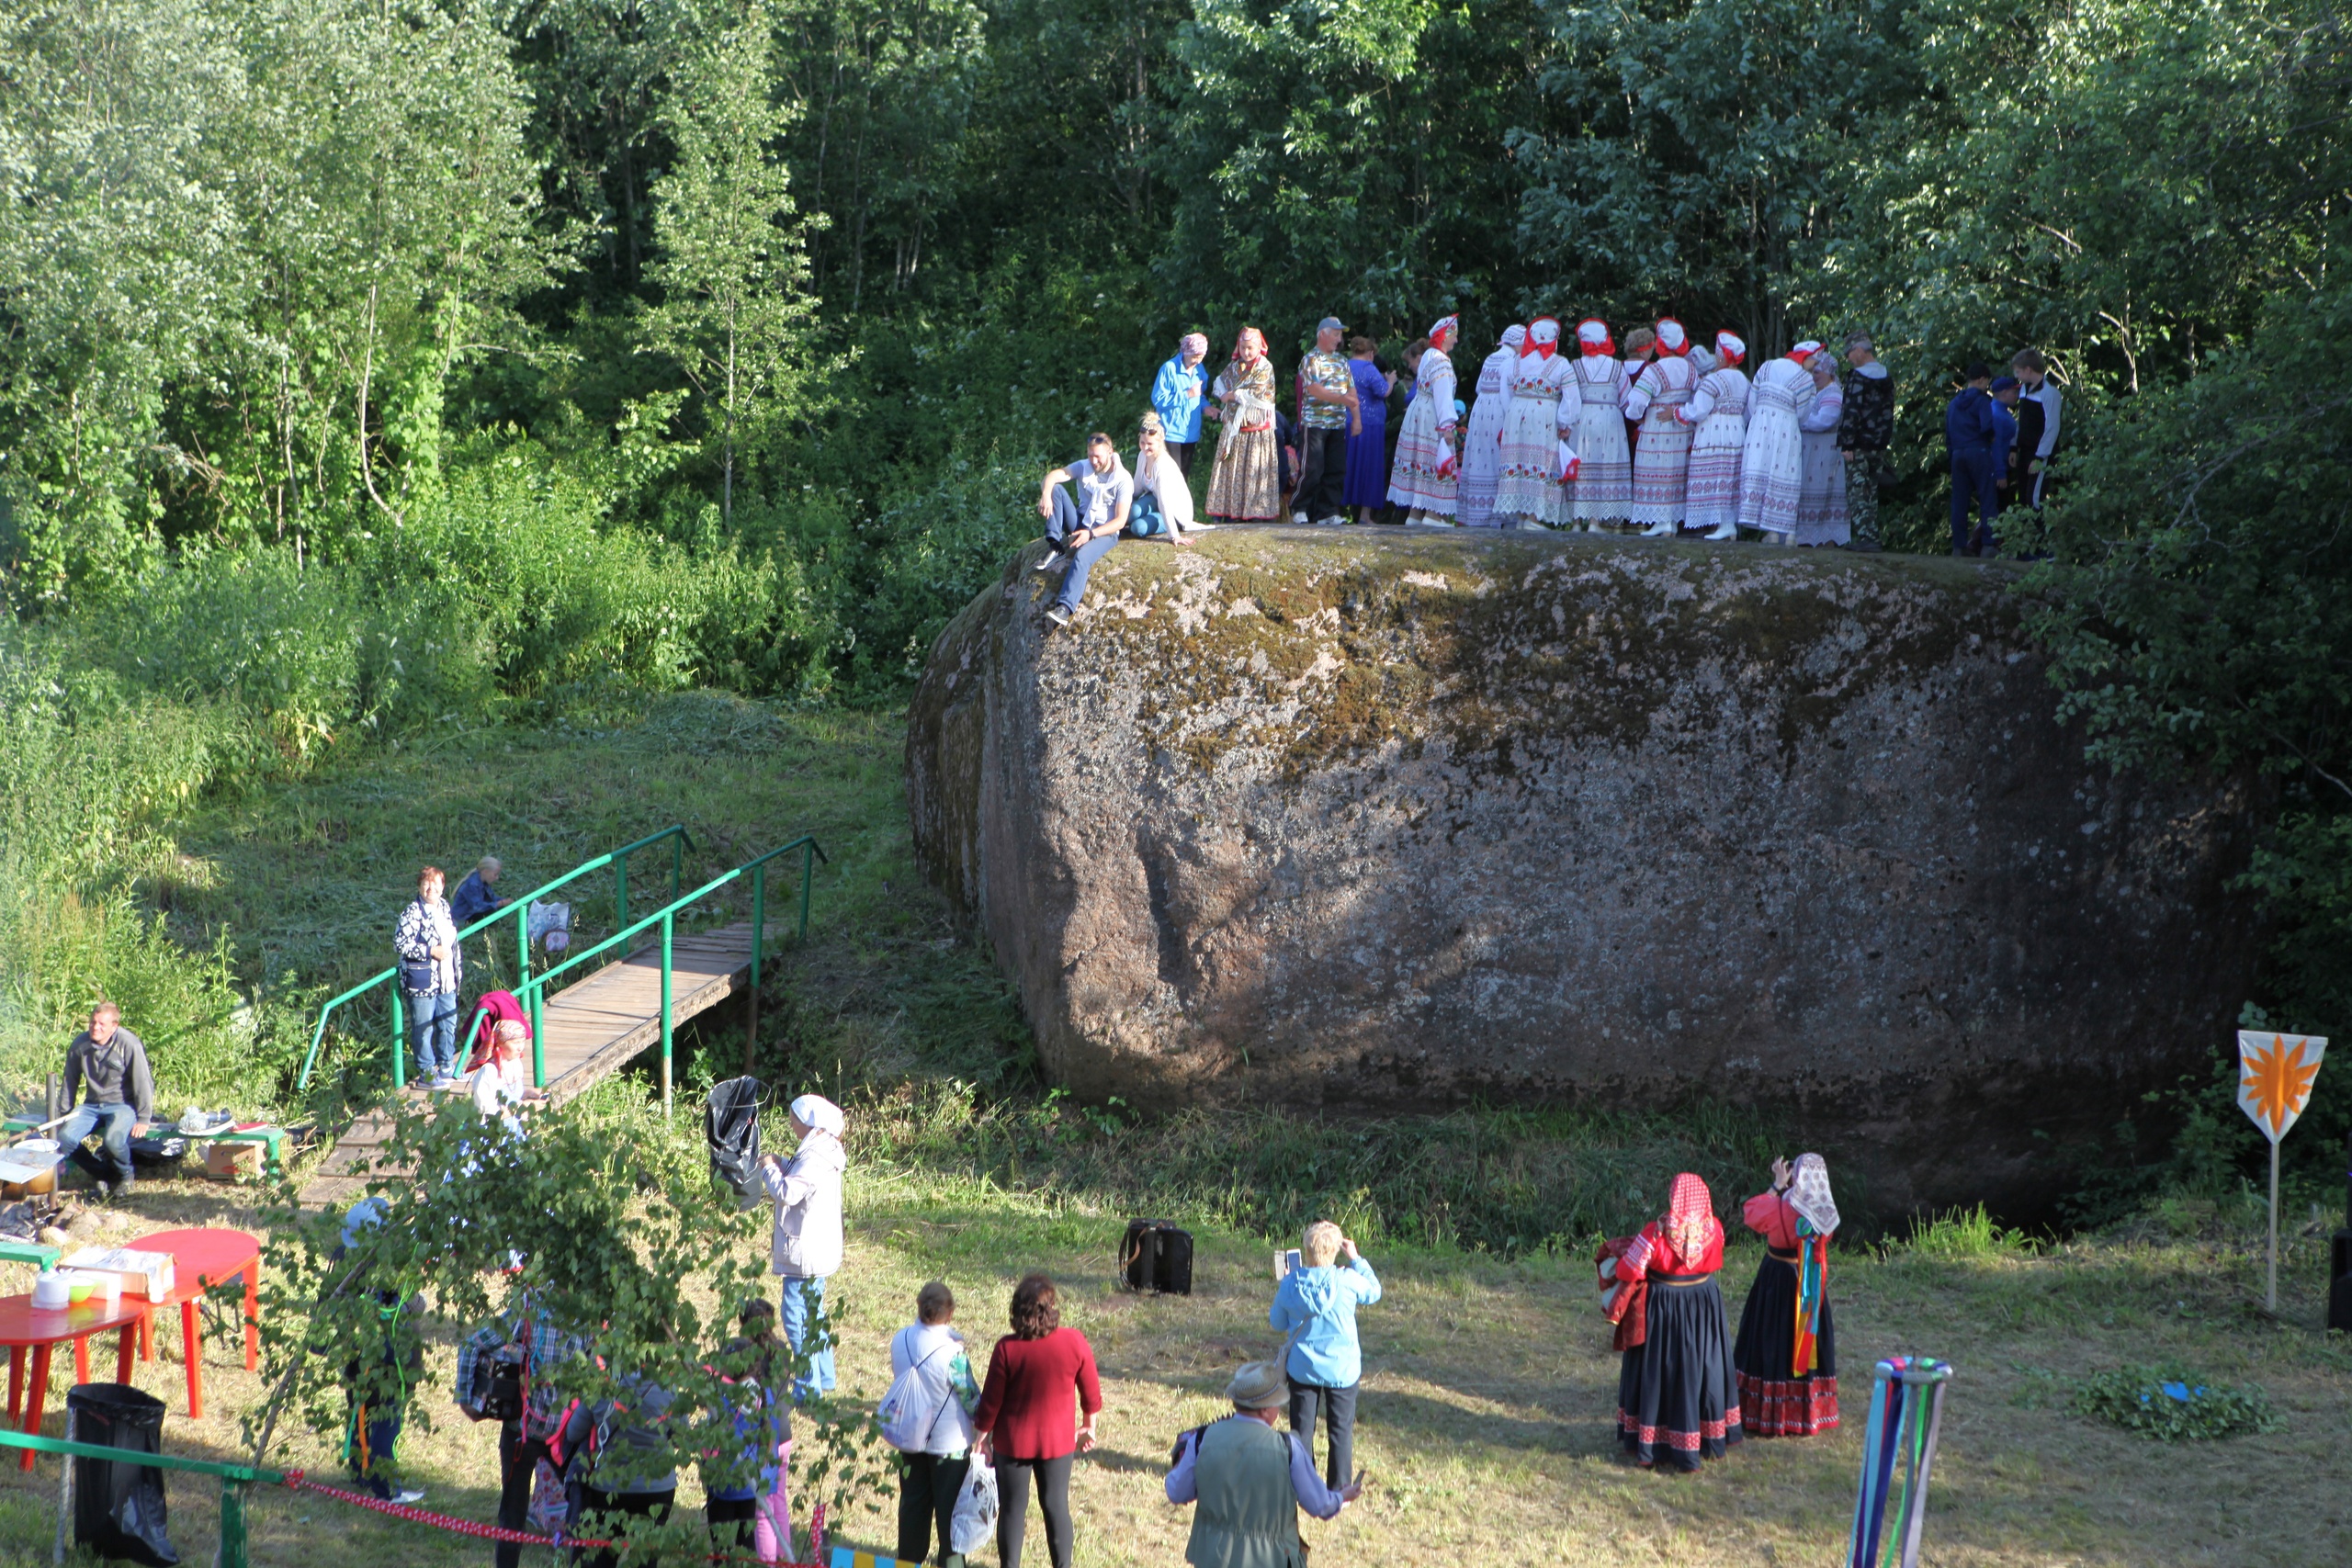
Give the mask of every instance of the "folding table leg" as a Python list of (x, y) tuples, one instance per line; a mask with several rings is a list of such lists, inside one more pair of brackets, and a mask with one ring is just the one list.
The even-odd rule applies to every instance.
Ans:
[[(43, 1416), (52, 1348), (51, 1345), (42, 1344), (34, 1348), (23, 1431), (28, 1435), (38, 1435)], [(35, 1451), (28, 1448), (22, 1451), (19, 1470), (29, 1472), (33, 1468)]]
[(138, 1336), (137, 1325), (124, 1325), (119, 1336), (118, 1362), (115, 1380), (118, 1384), (129, 1385), (132, 1380), (134, 1345)]
[(73, 1341), (76, 1383), (86, 1383), (91, 1381), (87, 1338), (86, 1335), (75, 1336)]
[(152, 1361), (153, 1358), (152, 1333), (152, 1321), (153, 1312), (152, 1308), (141, 1317), (138, 1328), (138, 1347), (140, 1358), (142, 1361)]
[(186, 1363), (190, 1418), (202, 1418), (201, 1365), (198, 1324), (198, 1303), (193, 1299), (181, 1303), (184, 1355)]
[(249, 1372), (258, 1370), (259, 1344), (257, 1294), (258, 1258), (247, 1265), (244, 1278), (245, 1368)]

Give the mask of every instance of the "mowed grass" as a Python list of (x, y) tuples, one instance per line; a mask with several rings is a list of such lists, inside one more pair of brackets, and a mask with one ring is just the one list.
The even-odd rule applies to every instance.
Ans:
[[(1190, 1520), (1159, 1489), (1174, 1434), (1221, 1412), (1216, 1393), (1239, 1359), (1272, 1353), (1270, 1219), (1318, 1200), (1366, 1235), (1389, 1294), (1362, 1315), (1367, 1368), (1357, 1450), (1374, 1490), (1337, 1522), (1304, 1526), (1319, 1562), (1835, 1563), (1842, 1561), (1872, 1358), (1903, 1350), (1956, 1362), (1928, 1521), (1926, 1562), (1959, 1565), (2342, 1564), (2352, 1523), (2352, 1347), (2324, 1337), (2322, 1229), (2290, 1227), (2278, 1321), (2261, 1316), (2258, 1208), (2170, 1207), (2131, 1230), (2041, 1253), (1983, 1227), (1944, 1226), (1924, 1246), (1847, 1249), (1832, 1265), (1849, 1428), (1821, 1440), (1747, 1444), (1694, 1479), (1636, 1472), (1613, 1445), (1615, 1375), (1580, 1243), (1514, 1257), (1393, 1239), (1477, 1234), (1464, 1200), (1447, 1226), (1417, 1224), (1413, 1194), (1460, 1140), (1513, 1138), (1535, 1155), (1478, 1160), (1515, 1206), (1549, 1192), (1560, 1213), (1592, 1214), (1612, 1183), (1623, 1205), (1683, 1162), (1710, 1173), (1724, 1210), (1765, 1179), (1749, 1133), (1698, 1116), (1670, 1126), (1468, 1112), (1460, 1127), (1333, 1126), (1329, 1172), (1279, 1184), (1256, 1156), (1312, 1145), (1316, 1127), (1248, 1111), (1128, 1126), (1041, 1104), (1021, 1060), (1019, 1019), (989, 964), (916, 873), (905, 826), (897, 720), (884, 716), (782, 713), (722, 697), (684, 694), (602, 725), (456, 735), (207, 808), (180, 826), (176, 857), (152, 889), (191, 942), (226, 929), (244, 978), (289, 992), (371, 974), (420, 859), (462, 867), (485, 850), (504, 855), (516, 891), (623, 840), (681, 819), (697, 835), (689, 877), (809, 830), (835, 859), (820, 875), (809, 944), (789, 951), (762, 1032), (763, 1071), (871, 1106), (854, 1133), (850, 1256), (836, 1285), (844, 1395), (871, 1403), (887, 1386), (887, 1343), (925, 1279), (949, 1280), (982, 1361), (1019, 1274), (1041, 1267), (1063, 1281), (1067, 1318), (1093, 1339), (1107, 1380), (1103, 1449), (1077, 1469), (1080, 1564), (1176, 1564)], [(2069, 1414), (2072, 1381), (2098, 1369), (2169, 1359), (2269, 1390), (2279, 1430), (2219, 1444), (2158, 1446)], [(272, 1564), (485, 1562), (487, 1545), (270, 1487), (252, 1502), (254, 1561)], [(487, 1521), (495, 1509), (494, 1431), (464, 1423), (448, 1402), (458, 1330), (437, 1340), (402, 1461), (435, 1509)], [(229, 1337), (207, 1341), (207, 1418), (189, 1422), (173, 1332), (134, 1381), (167, 1402), (173, 1452), (236, 1457), (273, 1369), (247, 1374)], [(1199, 1248), (1194, 1295), (1163, 1301), (1115, 1290), (1111, 1267), (1125, 1218), (1145, 1207), (1193, 1226)], [(59, 1471), (46, 1460), (30, 1477), (0, 1467), (0, 1568), (49, 1562)], [(191, 1181), (150, 1183), (111, 1235), (180, 1224), (256, 1224), (236, 1190)], [(187, 1562), (211, 1557), (216, 1489), (182, 1477), (171, 1483), (175, 1538)], [(837, 1521), (838, 1539), (889, 1551), (894, 1499), (855, 1502)], [(336, 1470), (334, 1433), (296, 1433), (271, 1458), (322, 1472)], [(1735, 1318), (1759, 1253), (1742, 1241), (1722, 1278)], [(1426, 1150), (1412, 1182), (1392, 1177), (1366, 1139)], [(713, 1066), (732, 1067), (741, 1017), (710, 1014)], [(643, 1069), (601, 1094), (647, 1094)], [(24, 1271), (0, 1269), (0, 1290), (26, 1289)], [(997, 1086), (986, 1104), (949, 1079)], [(667, 876), (648, 856), (634, 886)]]

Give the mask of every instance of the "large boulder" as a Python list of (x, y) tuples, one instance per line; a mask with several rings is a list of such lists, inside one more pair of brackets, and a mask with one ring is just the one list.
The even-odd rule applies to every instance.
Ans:
[(941, 635), (910, 711), (907, 761), (914, 839), (929, 874), (978, 919), (1019, 990), (1050, 1076), (1083, 1097), (1399, 1109), (1482, 1099), (1663, 1107), (1711, 1096), (1770, 1108), (1793, 1138), (1866, 1175), (1878, 1210), (1986, 1200), (2014, 1214), (2047, 1208), (2057, 1150), (2109, 1126), (2146, 1090), (2211, 1059), (2246, 989), (2258, 933), (2228, 885), (2248, 858), (2251, 813), (2243, 785), (2114, 776), (2064, 727), (2002, 568), (1930, 558), (1472, 531), (1222, 530), (1190, 550), (1130, 543), (1107, 557), (1072, 627), (1046, 625), (1034, 546)]

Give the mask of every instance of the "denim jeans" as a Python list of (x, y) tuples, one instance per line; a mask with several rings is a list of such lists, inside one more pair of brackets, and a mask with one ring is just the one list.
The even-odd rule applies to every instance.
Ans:
[(1322, 1408), (1327, 1427), (1328, 1449), (1326, 1470), (1327, 1483), (1336, 1490), (1346, 1485), (1351, 1478), (1353, 1425), (1360, 1383), (1336, 1387), (1301, 1382), (1288, 1378), (1290, 1430), (1305, 1439), (1311, 1458), (1318, 1403)]
[[(1989, 453), (1954, 454), (1951, 459), (1951, 518), (1953, 544), (1957, 550), (1969, 551), (1996, 545), (1995, 527), (1999, 510), (1996, 471)], [(1970, 513), (1973, 505), (1980, 520), (1973, 540), (1969, 534)]]
[(781, 1294), (781, 1323), (787, 1342), (797, 1355), (802, 1351), (814, 1325), (823, 1326), (825, 1344), (811, 1352), (809, 1374), (795, 1383), (796, 1401), (811, 1393), (830, 1393), (835, 1387), (835, 1370), (830, 1322), (823, 1306), (826, 1278), (785, 1278)]
[(1082, 598), (1092, 566), (1119, 543), (1120, 535), (1114, 533), (1091, 539), (1073, 552), (1063, 552), (1061, 540), (1081, 525), (1076, 508), (1067, 488), (1057, 484), (1053, 492), (1053, 513), (1047, 523), (1047, 533), (1057, 552), (1066, 553), (1069, 560), (1056, 604), (1066, 613), (1074, 613)]
[[(86, 1103), (74, 1111), (59, 1130), (59, 1142), (73, 1160), (97, 1180), (109, 1182), (119, 1188), (129, 1188), (135, 1179), (129, 1145), (138, 1116), (134, 1107), (120, 1102), (94, 1104)], [(94, 1132), (102, 1133), (103, 1159), (85, 1148), (84, 1142)]]
[(457, 1065), (456, 1040), (458, 996), (452, 991), (420, 992), (409, 991), (406, 996), (411, 1014), (411, 1028), (419, 1077), (425, 1080), (453, 1075)]

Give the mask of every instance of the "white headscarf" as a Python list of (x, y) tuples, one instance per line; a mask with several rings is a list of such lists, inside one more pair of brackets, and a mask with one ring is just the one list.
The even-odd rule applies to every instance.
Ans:
[(1514, 324), (1506, 328), (1500, 335), (1498, 342), (1501, 348), (1516, 350), (1521, 346), (1527, 336), (1527, 330), (1523, 325)]
[(1603, 355), (1610, 353), (1613, 347), (1609, 329), (1605, 322), (1596, 318), (1588, 318), (1579, 323), (1577, 329), (1577, 336), (1580, 345), (1588, 354)]
[(1833, 1197), (1824, 1157), (1811, 1152), (1799, 1155), (1787, 1197), (1792, 1207), (1811, 1224), (1815, 1233), (1826, 1236), (1837, 1231), (1840, 1216)]
[(1719, 331), (1715, 339), (1717, 356), (1722, 363), (1735, 364), (1744, 359), (1747, 353), (1747, 345), (1742, 338), (1727, 331)]
[(792, 1115), (815, 1132), (821, 1132), (837, 1138), (842, 1136), (845, 1123), (844, 1114), (840, 1107), (823, 1097), (811, 1093), (800, 1095), (790, 1102), (789, 1111)]

